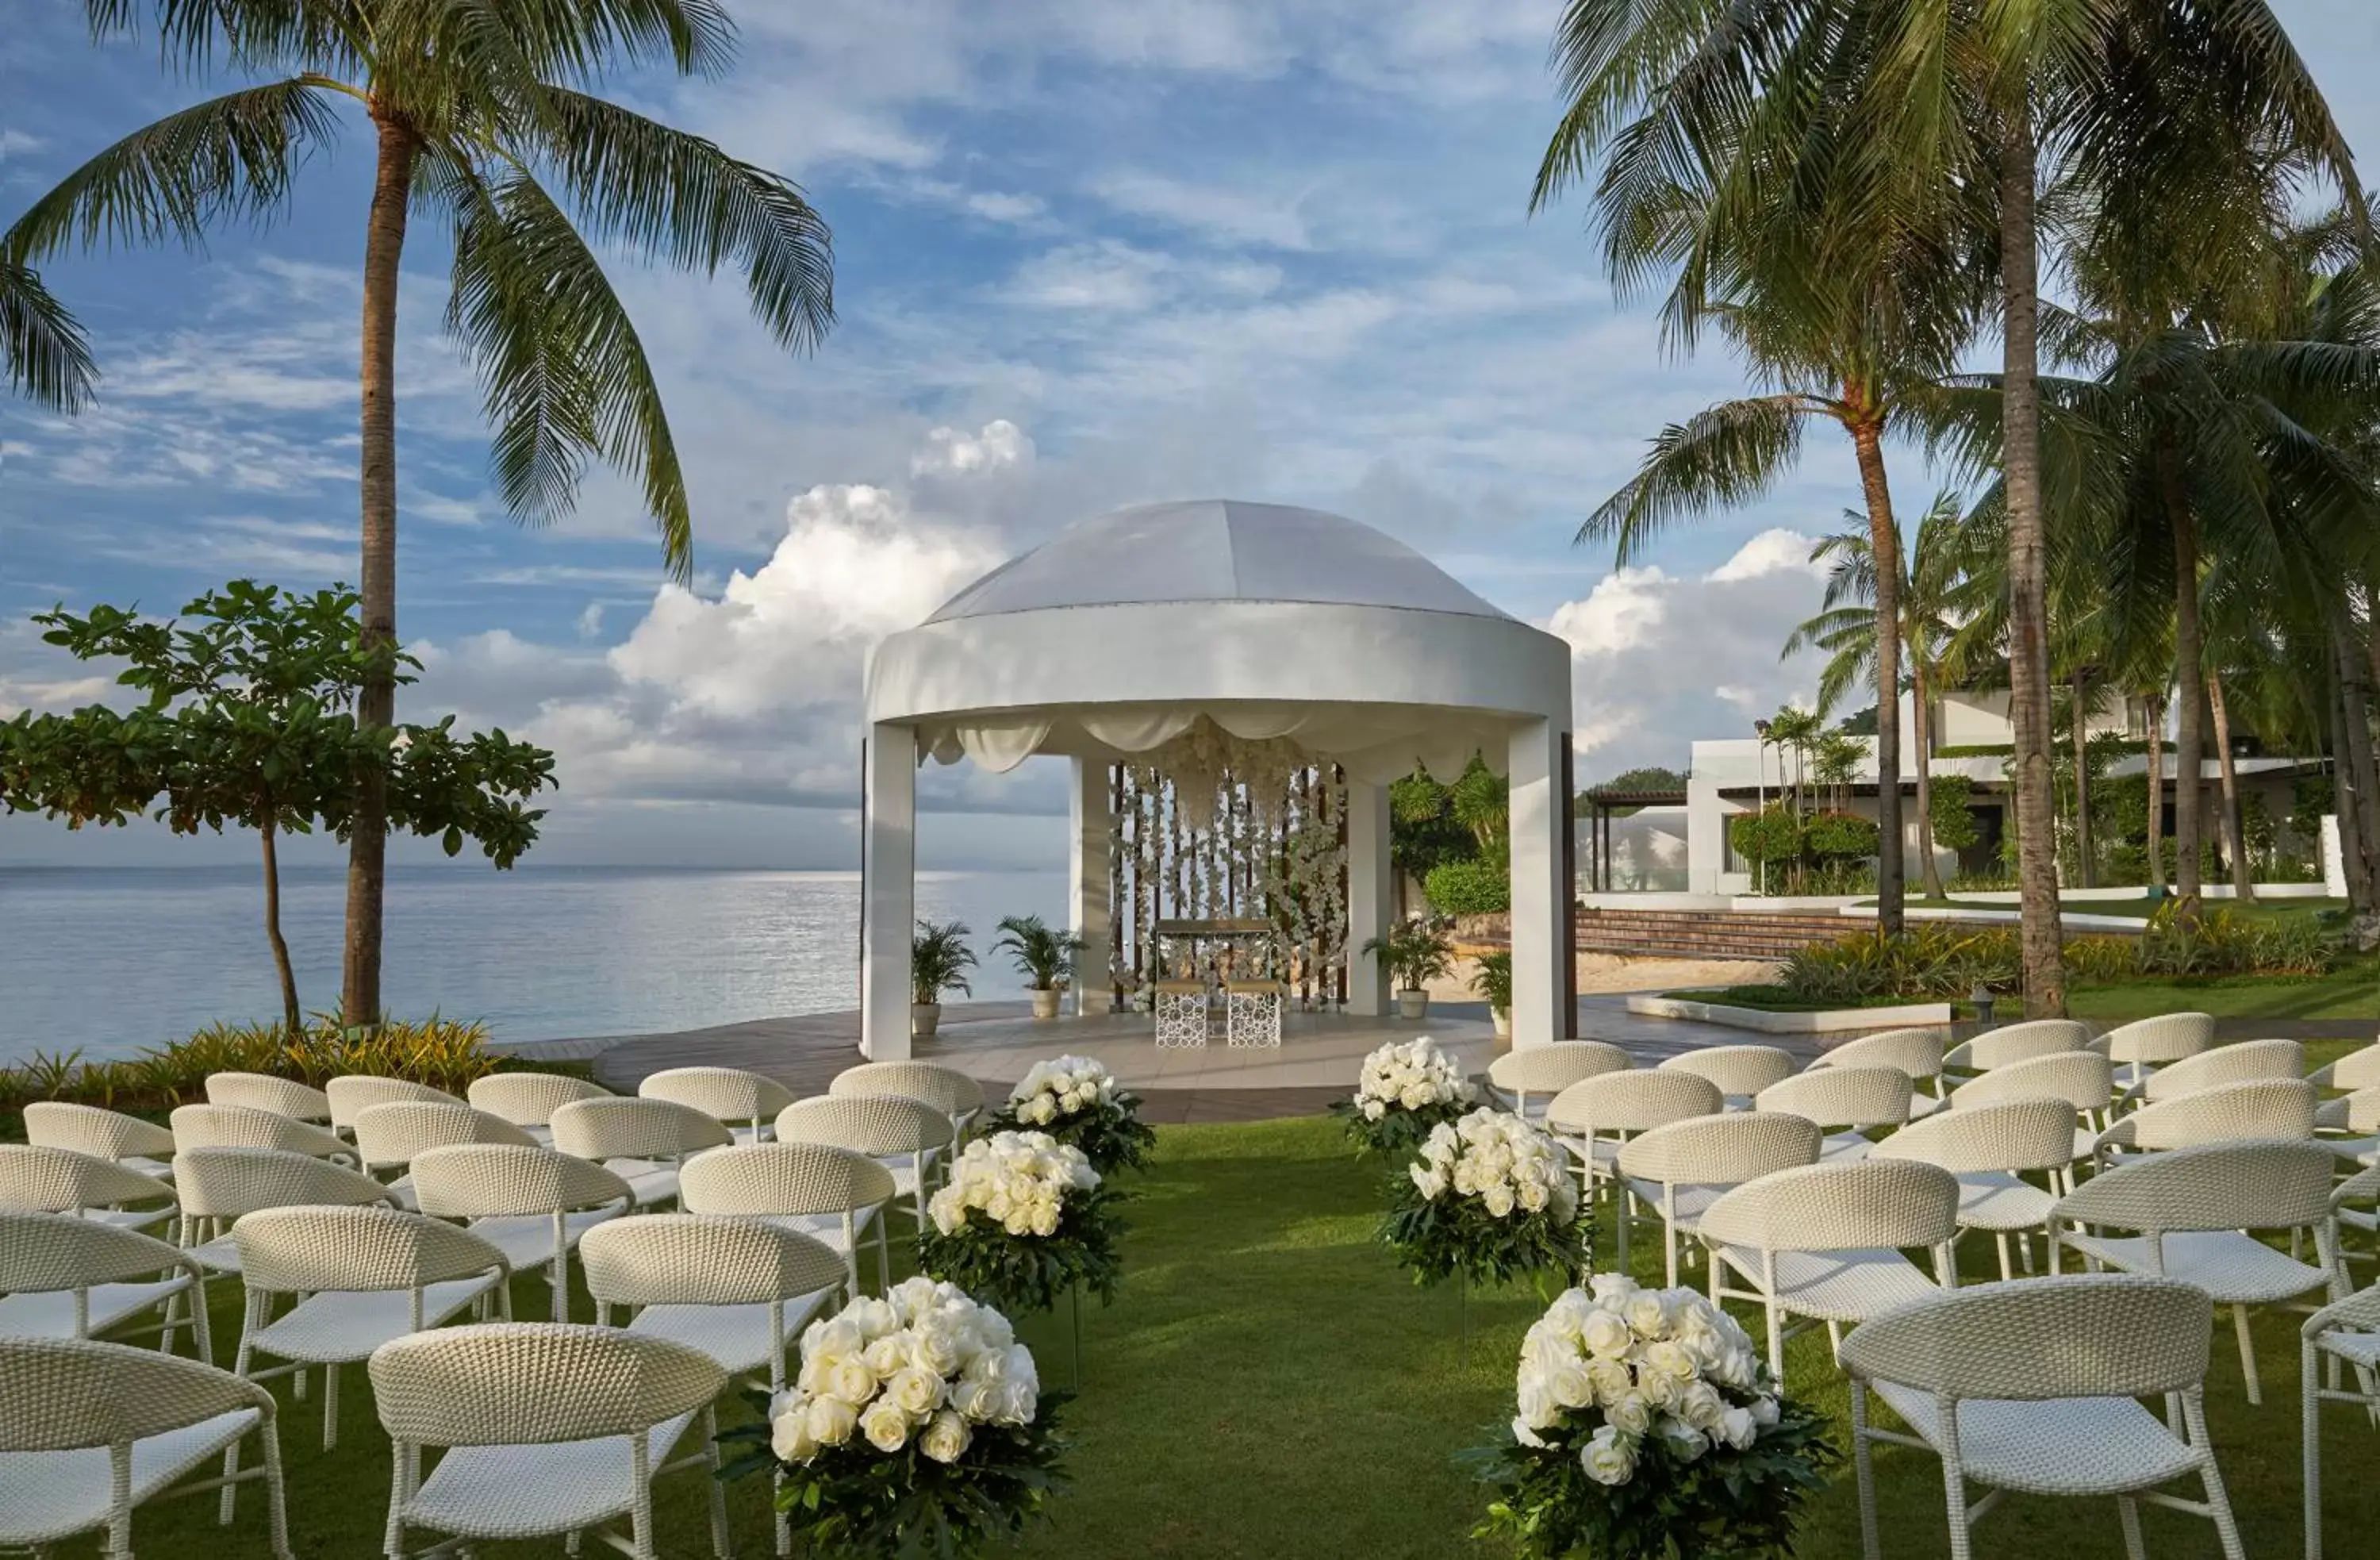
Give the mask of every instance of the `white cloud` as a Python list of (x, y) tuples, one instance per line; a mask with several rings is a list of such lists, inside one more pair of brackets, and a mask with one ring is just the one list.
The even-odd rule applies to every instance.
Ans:
[(929, 447), (912, 458), (912, 476), (963, 476), (1014, 469), (1033, 464), (1036, 453), (1032, 441), (1012, 421), (997, 418), (973, 435), (950, 427), (936, 427), (927, 434)]
[(1762, 530), (1744, 542), (1739, 550), (1707, 577), (1712, 582), (1722, 583), (1753, 579), (1778, 573), (1791, 573), (1822, 579), (1827, 577), (1827, 566), (1809, 557), (1815, 539), (1779, 526)]
[(1125, 170), (1104, 175), (1091, 182), (1091, 192), (1118, 211), (1169, 222), (1211, 240), (1232, 243), (1245, 242), (1291, 250), (1305, 250), (1311, 241), (1300, 210), (1301, 196), (1273, 197), (1253, 194), (1235, 185), (1197, 185), (1143, 170)]

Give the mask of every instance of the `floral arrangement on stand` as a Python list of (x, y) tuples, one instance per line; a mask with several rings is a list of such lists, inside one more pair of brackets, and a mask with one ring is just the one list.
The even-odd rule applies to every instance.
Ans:
[(952, 1164), (949, 1182), (931, 1197), (917, 1248), (920, 1267), (930, 1276), (955, 1284), (1007, 1312), (1050, 1310), (1062, 1296), (1080, 1286), (1111, 1301), (1122, 1272), (1114, 1240), (1124, 1225), (1111, 1212), (1116, 1197), (1082, 1150), (1058, 1141), (1046, 1132), (1004, 1130), (972, 1140)]
[(1157, 1134), (1137, 1117), (1139, 1097), (1121, 1090), (1110, 1070), (1092, 1057), (1063, 1055), (1036, 1064), (1012, 1091), (1004, 1107), (988, 1123), (991, 1131), (1039, 1131), (1062, 1145), (1078, 1149), (1103, 1179), (1123, 1169), (1142, 1169)]
[(1400, 1155), (1411, 1152), (1438, 1127), (1459, 1118), (1476, 1098), (1476, 1091), (1451, 1059), (1426, 1035), (1410, 1041), (1386, 1042), (1366, 1056), (1353, 1098), (1333, 1103), (1330, 1110), (1342, 1118), (1360, 1151)]
[(1781, 1395), (1742, 1328), (1716, 1305), (1690, 1289), (1645, 1289), (1623, 1275), (1604, 1274), (1560, 1295), (1525, 1336), (1516, 1374), (1517, 1412), (1505, 1437), (1464, 1456), (1495, 1493), (1477, 1537), (1501, 1536), (1530, 1560), (1586, 1554), (1603, 1560), (1664, 1560), (1670, 1556), (1780, 1557), (1791, 1554), (1795, 1522), (1840, 1455), (1825, 1438), (1823, 1416)]
[(1467, 1285), (1502, 1285), (1523, 1275), (1574, 1272), (1585, 1262), (1579, 1188), (1564, 1151), (1548, 1134), (1516, 1115), (1484, 1107), (1433, 1127), (1402, 1181), (1380, 1234), (1421, 1283), (1458, 1277)]
[(719, 1439), (750, 1446), (720, 1472), (726, 1479), (773, 1467), (780, 1479), (776, 1501), (804, 1540), (803, 1554), (853, 1560), (898, 1555), (957, 1560), (1003, 1534), (1018, 1532), (1064, 1489), (1057, 1414), (1067, 1395), (1040, 1392), (1036, 1363), (1003, 1315), (952, 1285), (916, 1276), (880, 1298), (863, 1297), (804, 1331), (796, 1385), (773, 1398), (748, 1394), (766, 1412), (760, 1421), (725, 1432)]

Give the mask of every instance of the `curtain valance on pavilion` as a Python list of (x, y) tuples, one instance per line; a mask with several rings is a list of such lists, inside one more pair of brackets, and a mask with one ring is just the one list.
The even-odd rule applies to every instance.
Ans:
[(1385, 784), (1422, 768), (1442, 782), (1451, 782), (1478, 753), (1494, 772), (1502, 773), (1510, 724), (1489, 714), (1404, 706), (1262, 701), (1182, 704), (1109, 704), (979, 713), (920, 725), (920, 751), (947, 765), (967, 758), (991, 772), (1004, 773), (1037, 752), (1115, 761), (1150, 755), (1187, 736), (1203, 718), (1230, 737), (1250, 743), (1290, 742), (1316, 761), (1337, 762), (1364, 784)]

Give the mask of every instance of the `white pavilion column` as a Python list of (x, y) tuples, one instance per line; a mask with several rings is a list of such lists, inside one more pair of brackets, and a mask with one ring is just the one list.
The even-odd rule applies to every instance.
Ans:
[(1350, 780), (1347, 786), (1348, 892), (1348, 1013), (1374, 1018), (1389, 1011), (1388, 973), (1377, 954), (1364, 953), (1364, 945), (1387, 932), (1392, 893), (1389, 803), (1386, 786)]
[(1070, 796), (1070, 930), (1083, 941), (1073, 988), (1074, 1011), (1079, 1016), (1106, 1010), (1111, 999), (1109, 979), (1111, 931), (1111, 800), (1106, 762), (1072, 759), (1074, 783)]
[(1568, 734), (1548, 719), (1518, 726), (1510, 739), (1509, 753), (1512, 979), (1512, 1044), (1517, 1049), (1551, 1043), (1564, 1035), (1564, 1005), (1575, 1000), (1566, 987), (1567, 966), (1560, 940), (1571, 934), (1569, 907), (1564, 903), (1563, 815), (1561, 746)]
[(862, 908), (862, 1013), (860, 1051), (874, 1061), (902, 1060), (911, 1055), (911, 952), (915, 908), (917, 745), (913, 727), (879, 723), (869, 729), (865, 778), (867, 823), (864, 841), (865, 895)]

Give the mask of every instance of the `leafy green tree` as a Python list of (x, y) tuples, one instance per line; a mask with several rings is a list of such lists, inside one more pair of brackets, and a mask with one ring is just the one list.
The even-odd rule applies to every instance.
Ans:
[(90, 397), (96, 373), (85, 332), (45, 286), (37, 272), (0, 254), (0, 358), (4, 358), (11, 389), (40, 406), (69, 413), (79, 410)]
[(457, 737), (450, 716), (433, 725), (390, 728), (361, 724), (353, 711), (362, 690), (376, 675), (407, 680), (413, 658), (361, 632), (357, 594), (342, 587), (303, 595), (238, 579), (188, 604), (179, 619), (161, 621), (103, 603), (80, 617), (61, 608), (34, 616), (46, 640), (79, 659), (122, 661), (116, 681), (144, 697), (128, 713), (98, 703), (67, 713), (24, 713), (0, 728), (0, 800), (10, 811), (39, 811), (79, 826), (124, 824), (151, 811), (178, 835), (242, 826), (259, 832), (263, 869), (264, 920), (288, 1027), (304, 1021), (280, 916), (279, 836), (324, 827), (344, 837), (353, 827), (359, 774), (378, 778), (393, 826), (439, 839), (449, 856), (474, 840), (498, 868), (507, 868), (534, 843), (541, 812), (524, 804), (552, 782), (552, 755), (493, 731)]
[[(691, 578), (692, 516), (680, 458), (645, 347), (595, 252), (605, 245), (698, 273), (742, 272), (756, 316), (782, 347), (810, 348), (832, 323), (831, 246), (827, 226), (790, 180), (596, 94), (617, 68), (658, 67), (689, 77), (718, 77), (733, 60), (735, 27), (715, 0), (84, 0), (95, 38), (133, 31), (148, 11), (167, 64), (198, 74), (226, 65), (243, 83), (134, 131), (68, 175), (0, 238), (0, 264), (26, 267), (66, 250), (173, 240), (194, 247), (223, 223), (268, 221), (288, 210), (299, 164), (334, 144), (359, 109), (375, 146), (363, 262), (360, 427), (361, 615), (369, 642), (395, 644), (396, 472), (395, 366), (399, 276), (409, 218), (431, 217), (447, 227), (454, 259), (445, 321), (479, 375), (492, 424), (493, 483), (514, 517), (539, 523), (569, 512), (588, 462), (598, 459), (639, 481), (672, 578)], [(362, 769), (353, 815), (342, 1007), (350, 1024), (379, 1014), (385, 835), (395, 823), (380, 768)], [(382, 661), (359, 690), (358, 718), (368, 727), (395, 724), (395, 664)]]

